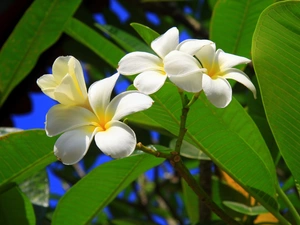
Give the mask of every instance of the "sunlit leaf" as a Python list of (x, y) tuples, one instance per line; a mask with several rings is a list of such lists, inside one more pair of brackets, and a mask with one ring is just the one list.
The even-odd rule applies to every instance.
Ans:
[(223, 201), (223, 204), (230, 208), (232, 208), (231, 209), (243, 214), (253, 216), (265, 213), (268, 213), (268, 209), (267, 211), (263, 206), (260, 205), (256, 206), (251, 206), (251, 207), (244, 204), (239, 203), (237, 202), (227, 201)]
[(146, 26), (138, 23), (131, 23), (130, 25), (132, 26), (145, 42), (150, 46), (151, 42), (158, 37), (159, 37), (160, 33), (159, 35), (157, 32)]
[(71, 17), (79, 5), (81, 1), (79, 0), (70, 1), (66, 0), (35, 0), (27, 10), (3, 46), (0, 53), (0, 66), (1, 70), (0, 83), (0, 106), (2, 105), (9, 94), (18, 83), (26, 77), (26, 76), (32, 69), (36, 63), (41, 53), (43, 52), (58, 40), (68, 19)]
[(217, 47), (222, 49), (226, 52), (243, 56), (251, 59), (251, 48), (252, 36), (259, 16), (262, 11), (268, 6), (274, 2), (274, 0), (247, 0), (235, 1), (219, 0), (214, 7), (213, 14), (211, 19), (210, 34), (210, 39), (216, 42)]
[(34, 210), (30, 201), (25, 195), (18, 187), (15, 186), (5, 192), (0, 194), (0, 224), (7, 225), (14, 225), (18, 224), (27, 225), (35, 225), (36, 223), (35, 217)]
[(56, 138), (50, 138), (46, 135), (44, 130), (30, 130), (26, 131), (17, 132), (5, 135), (0, 137), (0, 192), (5, 190), (10, 187), (15, 183), (19, 183), (30, 176), (44, 168), (49, 164), (57, 160), (53, 153), (53, 148)]
[(299, 43), (300, 37), (300, 1), (283, 1), (275, 4), (266, 9), (262, 14), (258, 22), (253, 38), (253, 62), (257, 77), (260, 87), (262, 98), (268, 121), (280, 151), (295, 180), (300, 180), (300, 129), (300, 94), (299, 90), (300, 82), (300, 53), (300, 47)]
[(121, 191), (141, 174), (145, 172), (149, 169), (162, 163), (164, 159), (154, 157), (154, 156), (144, 154), (140, 154), (125, 158), (111, 161), (101, 165), (94, 169), (73, 186), (62, 198), (59, 203), (53, 216), (52, 225), (60, 224), (86, 224), (93, 219), (96, 214), (100, 211), (114, 199), (120, 191)]

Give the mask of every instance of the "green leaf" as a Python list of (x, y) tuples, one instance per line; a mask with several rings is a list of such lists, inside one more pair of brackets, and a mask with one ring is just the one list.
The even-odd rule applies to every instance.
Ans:
[(27, 225), (35, 225), (36, 223), (35, 217), (34, 210), (30, 201), (22, 192), (18, 187), (14, 186), (14, 187), (5, 192), (0, 195), (0, 224), (5, 225), (14, 225), (18, 224)]
[(190, 219), (191, 224), (196, 224), (199, 220), (199, 214), (198, 210), (199, 206), (199, 199), (198, 197), (184, 179), (181, 179), (181, 183), (183, 192), (183, 196), (184, 204), (188, 215), (189, 221)]
[(253, 62), (260, 88), (263, 102), (267, 118), (273, 134), (280, 151), (295, 180), (300, 180), (300, 129), (300, 94), (299, 90), (300, 80), (300, 53), (300, 48), (299, 44), (300, 34), (300, 1), (285, 1), (279, 2), (269, 7), (261, 14), (253, 38)]
[(32, 176), (20, 183), (19, 186), (23, 193), (30, 199), (31, 203), (32, 203), (38, 206), (47, 207), (49, 206), (49, 184), (46, 169), (42, 169), (44, 170), (39, 171)]
[(153, 50), (147, 45), (139, 39), (124, 31), (116, 27), (109, 25), (102, 25), (96, 24), (95, 26), (107, 34), (123, 48), (128, 52), (139, 51), (149, 52), (153, 52)]
[(257, 206), (253, 206), (251, 207), (244, 204), (239, 203), (237, 202), (227, 201), (223, 201), (223, 204), (230, 208), (231, 209), (240, 213), (245, 214), (243, 215), (248, 215), (253, 216), (265, 213), (268, 213), (268, 209), (267, 211), (263, 206), (259, 205)]
[(36, 172), (42, 169), (49, 164), (57, 160), (56, 159), (53, 153), (53, 148), (56, 138), (50, 138), (46, 135), (44, 130), (30, 130), (28, 131), (23, 131), (10, 134), (0, 137), (0, 192), (1, 192), (9, 188), (15, 183), (19, 183), (32, 175)]
[(235, 1), (219, 0), (214, 8), (213, 13), (211, 20), (210, 33), (210, 39), (216, 42), (217, 47), (222, 49), (226, 52), (239, 55), (244, 57), (251, 58), (251, 46), (252, 36), (259, 16), (262, 11), (268, 6), (274, 2), (274, 0), (247, 0)]
[(1, 70), (0, 89), (0, 106), (2, 105), (9, 94), (18, 83), (26, 77), (26, 76), (32, 69), (36, 63), (40, 55), (44, 51), (57, 41), (62, 33), (67, 20), (73, 15), (81, 1), (79, 0), (70, 1), (66, 0), (36, 0), (29, 8), (16, 26), (1, 50), (0, 55), (0, 66)]
[[(180, 155), (185, 157), (194, 159), (203, 160), (210, 160), (210, 158), (204, 153), (193, 145), (188, 142), (184, 140), (183, 141), (180, 151)], [(175, 148), (177, 139), (172, 139), (170, 143), (170, 148), (174, 150)]]
[(130, 24), (142, 38), (150, 47), (152, 41), (156, 39), (156, 38), (160, 36), (157, 32), (146, 26), (138, 23), (132, 23)]
[[(205, 153), (214, 163), (228, 174), (252, 195), (256, 197), (268, 210), (273, 210), (277, 208), (277, 203), (275, 185), (277, 181), (274, 164), (269, 151), (255, 123), (237, 101), (233, 99), (229, 106), (224, 109), (218, 109), (208, 102), (203, 93), (202, 93), (199, 100), (194, 103), (190, 109), (187, 121), (187, 130), (185, 140), (192, 144)], [(145, 111), (138, 113), (144, 115), (144, 120), (153, 119), (163, 127), (176, 136), (179, 128), (181, 109), (181, 103), (179, 95), (176, 94), (177, 89), (173, 84), (166, 83), (159, 91), (151, 96), (155, 101), (152, 107)], [(131, 115), (132, 118), (136, 115)]]
[(117, 68), (119, 60), (123, 57), (125, 53), (121, 49), (101, 35), (96, 31), (75, 18), (71, 18), (68, 22), (65, 27), (65, 32), (71, 37), (82, 44), (90, 49), (111, 66), (114, 68)]
[(121, 191), (140, 175), (149, 169), (162, 163), (165, 159), (156, 158), (150, 155), (141, 154), (111, 161), (101, 165), (93, 170), (73, 186), (62, 198), (59, 202), (53, 216), (52, 224), (86, 224), (92, 220), (96, 214), (112, 201), (118, 194)]

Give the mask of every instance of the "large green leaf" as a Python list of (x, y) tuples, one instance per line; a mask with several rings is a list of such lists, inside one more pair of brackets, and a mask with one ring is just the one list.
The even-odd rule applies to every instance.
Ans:
[[(277, 208), (275, 193), (275, 185), (277, 181), (274, 164), (269, 151), (258, 129), (253, 121), (250, 117), (237, 101), (233, 99), (229, 106), (224, 109), (218, 109), (208, 102), (202, 93), (199, 100), (191, 107), (187, 122), (186, 140), (201, 150), (215, 162), (220, 168), (224, 170), (243, 187), (254, 196), (269, 209), (273, 210)], [(150, 109), (139, 113), (144, 115), (145, 122), (149, 118), (153, 119), (162, 126), (174, 135), (178, 134), (181, 110), (181, 102), (179, 97), (176, 93), (178, 88), (167, 82), (160, 91), (151, 96), (155, 102)], [(128, 117), (129, 121), (134, 120), (135, 114)]]
[(217, 43), (217, 47), (222, 49), (226, 52), (243, 56), (251, 59), (251, 45), (252, 37), (258, 18), (260, 14), (264, 9), (275, 1), (273, 0), (230, 0), (232, 1), (224, 0), (219, 0), (215, 6), (213, 11), (213, 15), (211, 19), (210, 34), (210, 39)]
[(269, 124), (281, 153), (284, 159), (295, 179), (297, 184), (300, 180), (300, 109), (300, 63), (300, 47), (299, 43), (300, 37), (300, 1), (283, 1), (275, 4), (267, 8), (262, 14), (258, 22), (253, 38), (253, 62), (260, 88), (263, 102)]
[(52, 222), (53, 225), (72, 224), (88, 224), (97, 214), (101, 210), (115, 198), (120, 191), (121, 191), (141, 174), (145, 172), (149, 169), (163, 162), (164, 159), (158, 158), (145, 154), (136, 155), (121, 159), (111, 161), (100, 166), (94, 169), (71, 188), (62, 198), (59, 202), (55, 211)]
[(71, 17), (79, 5), (81, 1), (79, 0), (70, 1), (66, 0), (36, 0), (28, 9), (11, 34), (1, 50), (0, 55), (0, 66), (1, 70), (0, 83), (0, 106), (2, 105), (9, 94), (16, 85), (31, 71), (38, 59), (40, 54), (57, 41), (62, 32), (67, 20)]
[(119, 60), (123, 57), (125, 53), (121, 49), (101, 35), (96, 31), (75, 18), (71, 18), (68, 22), (65, 28), (65, 32), (70, 36), (82, 44), (90, 49), (111, 66), (114, 68), (117, 68)]
[(1, 194), (0, 195), (0, 224), (3, 225), (14, 225), (18, 224), (27, 225), (35, 225), (36, 223), (35, 215), (33, 207), (30, 201), (25, 195), (19, 188), (16, 186)]
[(57, 160), (53, 153), (53, 148), (56, 138), (51, 138), (47, 137), (44, 130), (30, 130), (28, 131), (24, 131), (13, 133), (0, 137), (0, 192), (10, 187), (15, 183), (19, 183), (25, 179), (29, 177), (49, 164)]

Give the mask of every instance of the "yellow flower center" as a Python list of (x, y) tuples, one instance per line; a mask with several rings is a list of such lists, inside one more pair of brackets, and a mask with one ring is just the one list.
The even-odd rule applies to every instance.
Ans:
[(207, 67), (204, 68), (207, 68), (207, 74), (213, 79), (217, 79), (218, 77), (218, 75), (220, 71), (219, 65), (215, 63), (214, 62), (211, 66)]

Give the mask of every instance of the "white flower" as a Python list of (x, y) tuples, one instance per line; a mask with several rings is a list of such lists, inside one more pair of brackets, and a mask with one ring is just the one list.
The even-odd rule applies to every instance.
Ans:
[(133, 85), (140, 91), (146, 94), (151, 94), (157, 91), (162, 87), (166, 80), (167, 76), (164, 70), (163, 60), (166, 55), (173, 50), (175, 50), (179, 42), (179, 32), (177, 28), (173, 27), (167, 31), (167, 32), (160, 36), (151, 43), (151, 47), (157, 55), (145, 52), (140, 52), (138, 51), (130, 53), (126, 55), (120, 60), (118, 70), (119, 73), (125, 75), (130, 75), (139, 74), (135, 79)]
[[(195, 93), (203, 90), (205, 94), (212, 104), (220, 108), (226, 107), (230, 102), (232, 98), (232, 89), (229, 83), (226, 79), (233, 79), (244, 85), (253, 92), (255, 99), (256, 97), (256, 89), (247, 75), (240, 70), (232, 67), (241, 64), (249, 63), (250, 59), (223, 52), (220, 48), (217, 51), (214, 43), (203, 45), (198, 45), (200, 40), (190, 40), (178, 47), (178, 51), (173, 51), (166, 56), (164, 60), (165, 70), (168, 75), (170, 80), (183, 90)], [(189, 49), (194, 45), (195, 47), (194, 56), (181, 50), (184, 49)]]
[(148, 108), (152, 105), (153, 101), (150, 97), (137, 91), (127, 91), (120, 94), (115, 97), (110, 101), (110, 97), (115, 84), (120, 74), (116, 73), (115, 75), (96, 82), (91, 85), (88, 92), (88, 97), (91, 109), (79, 106), (65, 105), (59, 104), (52, 107), (49, 111), (46, 117), (46, 131), (48, 136), (54, 136), (63, 133), (56, 142), (54, 148), (54, 154), (65, 164), (73, 164), (81, 160), (86, 153), (94, 136), (95, 138), (95, 143), (102, 152), (114, 158), (121, 158), (129, 155), (134, 151), (136, 144), (136, 137), (134, 131), (127, 125), (119, 120), (128, 115)]
[(52, 74), (48, 74), (44, 75), (37, 80), (38, 85), (45, 94), (62, 104), (67, 105), (85, 105), (88, 103), (87, 98), (87, 91), (82, 68), (80, 63), (77, 59), (72, 56), (61, 56), (56, 59), (53, 64), (52, 69)]

